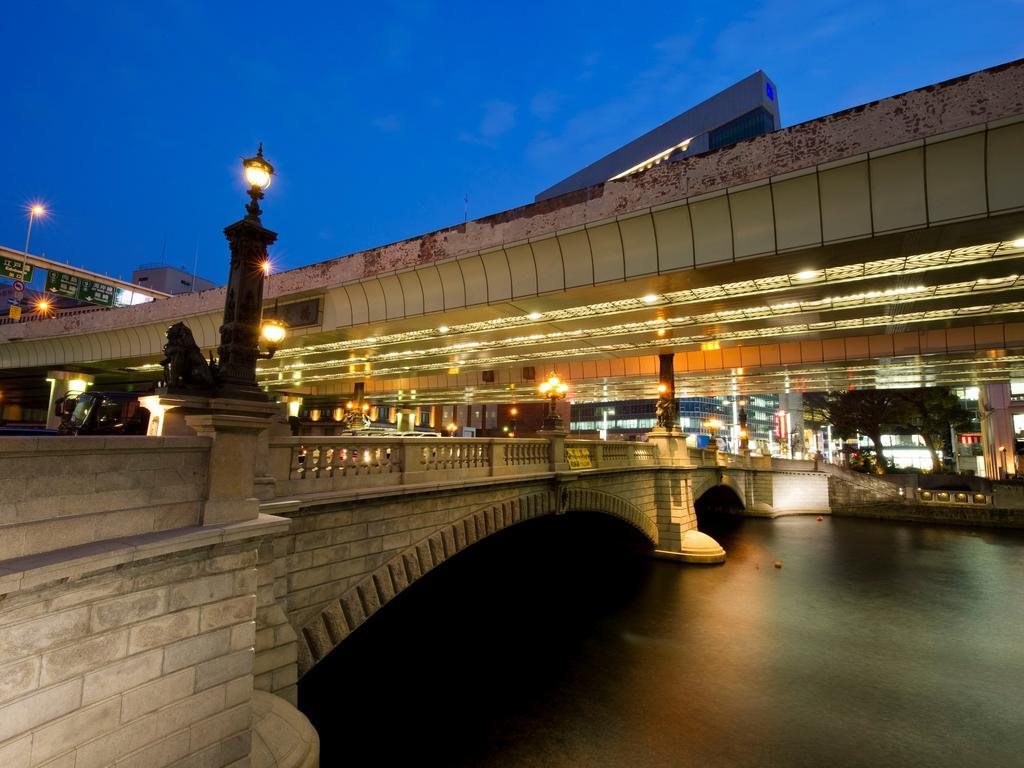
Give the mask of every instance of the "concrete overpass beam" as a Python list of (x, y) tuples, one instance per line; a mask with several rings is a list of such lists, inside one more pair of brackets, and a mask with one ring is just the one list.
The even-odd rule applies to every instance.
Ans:
[(1016, 475), (1019, 470), (1017, 465), (1015, 432), (1013, 426), (1010, 385), (1008, 381), (983, 384), (979, 391), (979, 409), (986, 476), (993, 479), (1001, 479)]

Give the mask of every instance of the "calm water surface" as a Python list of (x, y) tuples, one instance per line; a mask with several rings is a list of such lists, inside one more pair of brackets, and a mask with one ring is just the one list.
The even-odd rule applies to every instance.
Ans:
[(601, 515), (569, 515), (519, 525), (456, 557), (386, 607), (302, 681), (299, 701), (323, 737), (323, 766), (1024, 766), (1024, 536), (1018, 533), (844, 519), (750, 519), (717, 534), (730, 556), (722, 567), (690, 567), (643, 558), (631, 528)]

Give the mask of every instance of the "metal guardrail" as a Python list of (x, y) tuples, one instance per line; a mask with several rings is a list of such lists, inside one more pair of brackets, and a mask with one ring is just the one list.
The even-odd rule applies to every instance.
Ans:
[(109, 311), (115, 307), (91, 306), (93, 307), (78, 307), (59, 310), (51, 310), (44, 314), (38, 313), (31, 313), (23, 314), (20, 320), (14, 320), (7, 316), (0, 317), (0, 325), (16, 325), (21, 323), (53, 319), (84, 314), (89, 314), (100, 311)]

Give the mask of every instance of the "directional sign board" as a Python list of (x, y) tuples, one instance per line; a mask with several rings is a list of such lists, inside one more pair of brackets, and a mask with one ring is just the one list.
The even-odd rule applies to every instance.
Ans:
[(81, 279), (80, 284), (79, 293), (77, 298), (86, 302), (102, 306), (113, 306), (116, 293), (115, 286), (110, 285), (86, 279)]
[(48, 270), (46, 278), (45, 290), (68, 298), (77, 299), (82, 279), (76, 276), (70, 275), (54, 270)]
[(45, 287), (46, 291), (62, 296), (102, 306), (113, 306), (117, 288), (111, 285), (64, 273), (54, 270), (48, 270)]
[(16, 279), (31, 282), (33, 275), (33, 266), (19, 260), (4, 257), (0, 259), (0, 277)]

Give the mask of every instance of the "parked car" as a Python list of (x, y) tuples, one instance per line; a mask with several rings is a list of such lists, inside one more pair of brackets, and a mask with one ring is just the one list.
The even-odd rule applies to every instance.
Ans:
[(138, 393), (106, 392), (89, 391), (67, 399), (56, 405), (62, 417), (62, 421), (57, 431), (59, 435), (146, 435), (150, 416), (150, 412), (139, 403)]

